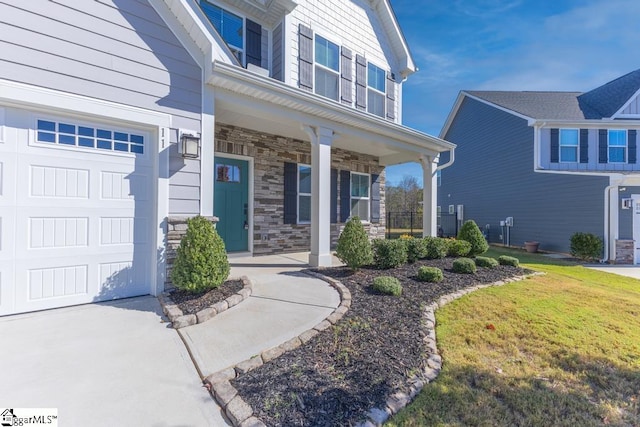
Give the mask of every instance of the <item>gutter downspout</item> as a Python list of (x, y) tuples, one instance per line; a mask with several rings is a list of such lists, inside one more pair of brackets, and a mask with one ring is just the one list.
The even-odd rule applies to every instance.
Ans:
[(438, 166), (435, 171), (439, 171), (450, 166), (454, 163), (455, 157), (455, 147), (450, 150), (449, 149), (450, 157), (450, 158), (448, 162), (442, 165), (438, 165)]
[(609, 257), (609, 240), (610, 226), (609, 222), (610, 206), (610, 191), (618, 185), (608, 185), (604, 191), (604, 227), (604, 257), (600, 261), (600, 263), (604, 263), (608, 261)]

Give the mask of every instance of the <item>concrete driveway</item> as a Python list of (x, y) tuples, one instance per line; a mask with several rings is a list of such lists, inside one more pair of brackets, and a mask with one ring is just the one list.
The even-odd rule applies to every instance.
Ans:
[(586, 267), (592, 269), (606, 272), (637, 279), (640, 279), (640, 267), (635, 265), (618, 265), (596, 264), (586, 265)]
[(158, 301), (152, 297), (141, 297), (109, 303), (92, 304), (0, 318), (0, 408), (58, 408), (59, 426), (227, 426), (218, 407), (205, 389), (187, 351), (176, 330), (167, 328), (162, 319)]

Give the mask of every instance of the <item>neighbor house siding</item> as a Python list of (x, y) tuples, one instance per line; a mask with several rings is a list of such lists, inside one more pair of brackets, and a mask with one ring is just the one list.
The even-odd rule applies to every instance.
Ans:
[(608, 177), (597, 177), (535, 173), (533, 169), (533, 130), (525, 120), (469, 98), (465, 98), (445, 137), (448, 141), (458, 144), (455, 163), (442, 171), (442, 182), (438, 192), (438, 204), (445, 213), (448, 205), (464, 205), (464, 220), (473, 219), (482, 228), (490, 224), (490, 242), (499, 242), (501, 231), (499, 222), (510, 216), (514, 218), (514, 225), (511, 230), (511, 245), (521, 246), (528, 240), (539, 240), (542, 250), (569, 252), (569, 237), (576, 232), (590, 232), (602, 237), (603, 233), (604, 189), (608, 184)]
[(622, 200), (629, 198), (633, 195), (640, 195), (640, 187), (634, 186), (625, 186), (620, 188), (618, 202), (618, 221), (619, 225), (618, 230), (618, 239), (625, 240), (633, 240), (633, 208), (625, 209), (622, 208)]
[[(63, 0), (55, 2), (41, 0), (31, 1), (10, 0), (0, 4), (0, 52), (0, 78), (161, 112), (172, 115), (172, 127), (200, 130), (201, 98), (201, 70), (153, 8), (146, 1), (124, 0), (82, 1)], [(185, 177), (172, 155), (171, 194), (195, 194), (199, 187), (199, 179), (193, 179), (193, 170), (200, 165), (186, 163), (186, 168), (192, 171)], [(199, 213), (199, 205), (197, 197), (185, 204), (181, 200), (171, 199), (170, 213)]]

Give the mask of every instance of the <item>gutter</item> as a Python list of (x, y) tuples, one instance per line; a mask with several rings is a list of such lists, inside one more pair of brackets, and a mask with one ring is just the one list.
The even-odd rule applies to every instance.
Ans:
[(457, 147), (454, 147), (448, 151), (450, 154), (450, 158), (448, 162), (442, 165), (438, 165), (438, 166), (435, 171), (439, 171), (446, 168), (450, 166), (454, 163), (455, 159), (455, 148)]
[(604, 255), (600, 262), (601, 263), (606, 263), (609, 259), (609, 241), (610, 227), (609, 220), (610, 210), (610, 206), (611, 190), (617, 186), (617, 184), (607, 186), (604, 191), (604, 237), (603, 241), (604, 245)]

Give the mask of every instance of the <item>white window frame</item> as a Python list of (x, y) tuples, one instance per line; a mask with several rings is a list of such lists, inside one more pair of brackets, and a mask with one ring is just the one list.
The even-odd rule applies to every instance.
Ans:
[(311, 171), (311, 165), (303, 164), (297, 164), (297, 180), (296, 184), (297, 196), (296, 220), (298, 224), (311, 224), (311, 218), (308, 220), (300, 220), (300, 197), (302, 196), (312, 198), (311, 192), (307, 193), (300, 192), (300, 172), (301, 168), (309, 168), (309, 171)]
[[(628, 161), (628, 131), (621, 129), (607, 129), (607, 157), (608, 163), (619, 164), (626, 164)], [(610, 140), (611, 132), (620, 132), (624, 133), (625, 144), (624, 146), (618, 145), (610, 145)], [(611, 161), (611, 148), (615, 148), (620, 149), (621, 147), (624, 151), (624, 161)]]
[[(316, 32), (314, 33), (313, 44), (313, 89), (314, 93), (325, 98), (336, 102), (340, 102), (341, 96), (341, 55), (340, 53), (342, 44), (333, 39), (325, 36), (324, 34), (319, 34)], [(316, 37), (320, 37), (329, 42), (337, 46), (338, 50), (338, 70), (334, 70), (316, 61)], [(318, 66), (323, 70), (337, 75), (337, 99), (330, 98), (324, 95), (317, 92), (318, 89), (316, 83), (316, 70)]]
[[(349, 209), (350, 217), (354, 216), (353, 215), (352, 208), (353, 200), (359, 200), (357, 201), (366, 200), (367, 202), (368, 209), (367, 214), (367, 218), (360, 217), (360, 220), (364, 223), (369, 223), (371, 216), (371, 175), (366, 173), (350, 172), (350, 202)], [(354, 175), (362, 176), (366, 176), (368, 183), (367, 187), (367, 191), (368, 197), (353, 196), (353, 179)]]
[[(367, 96), (367, 112), (376, 116), (384, 118), (386, 114), (386, 94), (387, 84), (386, 73), (385, 68), (379, 66), (372, 62), (367, 61), (367, 92), (366, 90)], [(381, 92), (380, 90), (369, 85), (369, 65), (371, 65), (382, 71), (384, 74), (384, 80), (383, 78), (384, 86), (384, 91)], [(369, 98), (370, 90), (371, 90), (378, 94), (382, 95), (382, 107), (383, 107), (381, 116), (369, 110), (370, 106)]]
[[(246, 37), (247, 33), (246, 28), (246, 16), (239, 12), (231, 9), (225, 5), (224, 6), (215, 1), (207, 0), (199, 0), (198, 3), (205, 2), (209, 4), (219, 8), (225, 12), (229, 13), (238, 17), (242, 19), (242, 47), (235, 46), (226, 41), (221, 33), (219, 34), (227, 45), (231, 51), (241, 63), (243, 67), (247, 67), (246, 58)], [(216, 27), (209, 21), (214, 28)]]
[[(580, 133), (579, 129), (569, 128), (563, 128), (559, 129), (558, 136), (558, 159), (560, 163), (564, 163), (573, 164), (579, 162), (580, 154), (579, 150), (580, 144)], [(575, 131), (577, 136), (576, 141), (576, 145), (563, 145), (562, 140), (563, 131)], [(575, 149), (576, 157), (576, 161), (562, 160), (562, 150), (563, 146), (565, 147), (574, 147)]]
[(436, 170), (436, 175), (437, 185), (439, 188), (442, 184), (442, 175), (441, 170)]

